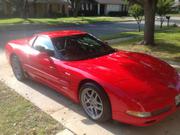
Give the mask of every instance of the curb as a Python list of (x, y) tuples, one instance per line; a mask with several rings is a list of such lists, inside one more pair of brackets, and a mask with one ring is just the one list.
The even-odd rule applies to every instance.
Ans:
[(71, 131), (67, 129), (65, 129), (56, 134), (57, 135), (77, 135)]
[(134, 38), (138, 38), (140, 36), (131, 36), (127, 37), (119, 38), (108, 40), (107, 41), (108, 43), (112, 45), (113, 44), (114, 44), (118, 43), (122, 41), (126, 41)]
[(1, 25), (0, 23), (0, 31), (15, 31), (24, 30), (35, 29), (39, 28), (37, 29), (51, 28), (66, 27), (81, 26), (96, 24), (109, 24), (113, 23), (126, 22), (131, 22), (135, 20), (125, 20), (123, 21), (111, 22), (107, 21), (97, 22), (84, 24), (82, 23), (66, 23), (62, 24), (64, 23), (60, 24), (62, 23), (57, 24), (53, 24), (37, 23), (27, 23), (13, 24)]

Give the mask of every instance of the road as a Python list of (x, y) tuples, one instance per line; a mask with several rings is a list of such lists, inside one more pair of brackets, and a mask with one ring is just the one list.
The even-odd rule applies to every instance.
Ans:
[[(27, 25), (21, 25), (19, 30), (8, 30), (4, 28), (1, 28), (0, 31), (0, 41), (1, 49), (7, 41), (14, 39), (16, 39), (33, 35), (35, 33), (37, 33), (45, 31), (63, 30), (80, 30), (88, 32), (93, 34), (96, 36), (101, 37), (99, 36), (109, 35), (122, 32), (129, 31), (135, 31), (137, 28), (137, 26), (135, 22), (122, 22), (118, 23), (106, 23), (88, 24), (81, 25), (65, 26), (51, 26), (39, 27), (39, 25), (32, 25), (32, 27), (31, 29), (27, 28), (29, 26)], [(18, 24), (17, 26), (19, 27)]]
[[(93, 34), (98, 37), (110, 35), (122, 32), (132, 31), (136, 31), (137, 29), (137, 25), (135, 21), (130, 21), (132, 22), (124, 22), (106, 23), (88, 24), (81, 25), (65, 26), (49, 26), (41, 27), (41, 25), (37, 25), (37, 26), (32, 24), (32, 27), (28, 28), (28, 25), (24, 24), (25, 25), (16, 25), (14, 29), (8, 30), (7, 26), (6, 28), (0, 27), (0, 49), (2, 49), (7, 41), (14, 39), (22, 38), (25, 37), (33, 35), (33, 34), (45, 31), (64, 30), (79, 30), (86, 31)], [(180, 17), (172, 17), (170, 22), (171, 26), (172, 24), (176, 24), (180, 26)], [(157, 26), (160, 24), (157, 18), (156, 20), (156, 24)], [(143, 30), (144, 26), (144, 22), (142, 22), (141, 27)], [(165, 21), (164, 23), (165, 27), (167, 25)], [(18, 27), (19, 28), (21, 29), (18, 30)], [(17, 27), (17, 30), (15, 30), (16, 28)]]

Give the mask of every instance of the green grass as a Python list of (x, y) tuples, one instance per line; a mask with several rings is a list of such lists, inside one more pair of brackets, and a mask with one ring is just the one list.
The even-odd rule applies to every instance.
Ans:
[(47, 24), (51, 25), (68, 24), (90, 24), (100, 22), (109, 22), (130, 21), (134, 19), (130, 17), (75, 17), (77, 18), (73, 17), (63, 17), (61, 18), (30, 18), (26, 19), (18, 18), (0, 19), (0, 25), (15, 24), (29, 23), (32, 24), (32, 23), (35, 24)]
[(123, 32), (119, 33), (117, 34), (116, 32), (116, 34), (101, 36), (100, 38), (103, 40), (111, 40), (120, 38), (133, 37), (139, 36), (143, 36), (143, 33), (142, 32), (138, 33), (140, 32)]
[(17, 94), (12, 90), (6, 86), (1, 82), (0, 83), (0, 134), (5, 135), (16, 135), (14, 134), (23, 135), (27, 134), (30, 135), (48, 135), (55, 134), (64, 128), (63, 127), (62, 125), (61, 125), (39, 109), (23, 98)]
[[(155, 35), (156, 45), (156, 46), (138, 45), (137, 43), (143, 40), (143, 33), (141, 32), (127, 32), (122, 34), (123, 35), (129, 36), (133, 35), (134, 36), (139, 36), (127, 41), (126, 41), (113, 45), (113, 47), (125, 50), (132, 51), (141, 52), (156, 56), (164, 60), (169, 60), (177, 62), (180, 62), (180, 29), (179, 27), (177, 28), (166, 28), (162, 30), (157, 30)], [(120, 37), (122, 35), (118, 33), (117, 38), (119, 34)]]

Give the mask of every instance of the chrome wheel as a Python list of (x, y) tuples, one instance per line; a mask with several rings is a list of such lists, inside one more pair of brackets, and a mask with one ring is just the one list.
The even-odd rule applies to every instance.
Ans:
[(100, 118), (102, 116), (103, 112), (103, 104), (102, 99), (101, 99), (99, 94), (96, 91), (96, 90), (90, 88), (86, 88), (82, 90), (81, 97), (81, 102), (83, 107), (85, 111), (88, 115), (90, 117), (94, 120), (96, 120)]

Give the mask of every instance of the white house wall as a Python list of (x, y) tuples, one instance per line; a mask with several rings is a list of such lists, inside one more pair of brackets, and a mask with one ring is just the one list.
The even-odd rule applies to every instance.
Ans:
[(122, 6), (120, 5), (115, 5), (110, 4), (106, 5), (106, 14), (107, 16), (109, 12), (118, 12), (122, 10)]

